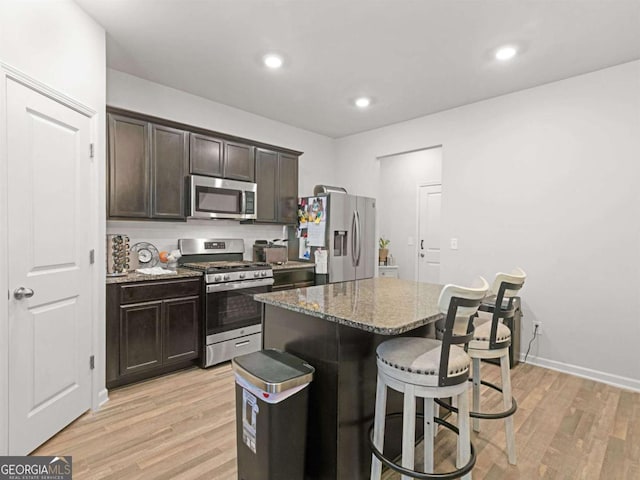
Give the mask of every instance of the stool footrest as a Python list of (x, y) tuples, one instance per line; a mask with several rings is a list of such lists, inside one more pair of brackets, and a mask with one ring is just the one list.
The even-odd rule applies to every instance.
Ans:
[[(469, 416), (473, 418), (486, 419), (502, 419), (513, 415), (517, 410), (517, 402), (513, 396), (511, 399), (512, 404), (511, 408), (502, 412), (491, 413), (475, 412), (469, 412)], [(458, 413), (458, 409), (440, 399), (434, 399), (438, 405), (446, 409), (455, 413)], [(487, 381), (481, 380), (481, 384), (502, 393), (502, 389), (496, 385)], [(472, 379), (468, 380), (472, 382)]]
[[(373, 433), (374, 423), (369, 427), (368, 436), (368, 442), (372, 452), (382, 463), (391, 469), (401, 474), (420, 480), (429, 480), (433, 479), (446, 480), (452, 480), (464, 476), (472, 470), (476, 462), (476, 453), (472, 442), (470, 442), (470, 458), (468, 463), (462, 467), (453, 471), (444, 473), (428, 473), (407, 469), (387, 458), (376, 447), (373, 443)], [(437, 417), (434, 417), (434, 421), (439, 424), (459, 435), (459, 430), (456, 426)], [(403, 413), (393, 413), (385, 415), (385, 418), (402, 418)], [(416, 418), (424, 418), (423, 414), (417, 413)]]

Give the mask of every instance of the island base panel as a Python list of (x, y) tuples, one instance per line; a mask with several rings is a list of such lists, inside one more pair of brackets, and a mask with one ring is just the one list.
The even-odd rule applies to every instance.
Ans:
[[(304, 359), (316, 369), (309, 393), (309, 417), (308, 421), (305, 478), (316, 480), (344, 480), (368, 479), (370, 474), (371, 453), (367, 441), (367, 432), (373, 421), (377, 375), (376, 348), (381, 342), (393, 338), (266, 304), (263, 311), (263, 348), (278, 348)], [(398, 457), (401, 449), (402, 427), (401, 422), (390, 422), (386, 430), (384, 454), (391, 458)], [(387, 413), (402, 412), (402, 395), (389, 389), (387, 407)], [(406, 333), (402, 336), (425, 336), (429, 332), (426, 326)], [(422, 423), (417, 421), (416, 431), (417, 439), (422, 437)], [(418, 402), (418, 410), (422, 413), (422, 402)]]

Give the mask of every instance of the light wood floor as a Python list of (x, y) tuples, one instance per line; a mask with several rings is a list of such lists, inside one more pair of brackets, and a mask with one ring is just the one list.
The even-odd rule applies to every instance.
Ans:
[[(73, 455), (74, 480), (115, 479), (121, 480), (146, 479), (236, 479), (234, 391), (234, 382), (229, 363), (208, 370), (192, 369), (110, 392), (110, 401), (97, 413), (87, 413), (33, 453), (37, 455)], [(472, 436), (479, 458), (473, 473), (473, 479), (571, 479), (640, 480), (640, 394), (533, 366), (521, 364), (512, 371), (513, 391), (519, 405), (515, 420), (518, 466), (509, 466), (506, 459), (503, 421), (484, 421), (481, 425), (482, 431)], [(450, 470), (454, 465), (455, 437), (443, 430), (436, 439), (436, 463), (438, 471)], [(500, 396), (487, 390), (482, 400), (487, 408), (500, 409)], [(499, 367), (483, 364), (483, 378), (498, 382)], [(385, 479), (396, 479), (400, 477), (387, 474)]]

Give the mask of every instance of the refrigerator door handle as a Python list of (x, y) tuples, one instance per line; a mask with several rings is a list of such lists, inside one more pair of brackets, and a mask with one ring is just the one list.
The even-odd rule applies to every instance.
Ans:
[(361, 231), (360, 222), (360, 217), (359, 212), (355, 211), (356, 216), (356, 220), (357, 238), (357, 249), (356, 266), (359, 266), (360, 264), (362, 245)]
[(357, 211), (353, 210), (351, 229), (352, 234), (351, 237), (351, 250), (352, 266), (356, 268), (358, 264), (357, 261), (357, 253), (356, 253), (358, 246), (358, 234)]

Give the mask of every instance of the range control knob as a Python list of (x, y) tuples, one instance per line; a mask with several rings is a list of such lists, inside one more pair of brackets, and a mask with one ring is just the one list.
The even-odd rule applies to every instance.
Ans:
[(229, 281), (231, 277), (230, 276), (229, 274), (225, 274), (223, 278), (225, 281)]
[(219, 275), (215, 275), (214, 277), (214, 281), (217, 282), (222, 280), (221, 276)]
[(267, 276), (267, 272), (265, 271), (261, 271), (260, 274), (261, 277), (265, 277)]
[(245, 277), (245, 273), (239, 273), (239, 277), (240, 279), (244, 279)]
[(260, 272), (256, 271), (254, 273), (254, 277), (256, 278), (260, 276)]

